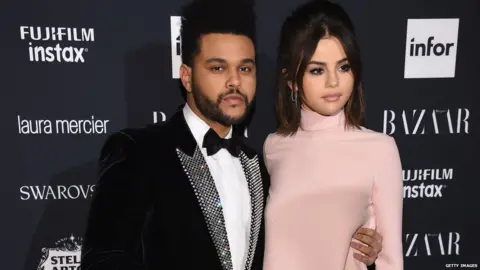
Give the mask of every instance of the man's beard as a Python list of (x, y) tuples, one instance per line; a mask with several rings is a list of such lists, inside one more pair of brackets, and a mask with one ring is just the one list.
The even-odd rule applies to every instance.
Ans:
[[(247, 116), (251, 108), (252, 103), (248, 101), (248, 99), (246, 95), (235, 89), (230, 89), (218, 96), (217, 100), (213, 101), (203, 94), (202, 90), (193, 83), (192, 84), (192, 92), (195, 103), (200, 112), (208, 119), (226, 126), (235, 125), (239, 124), (243, 122)], [(221, 110), (220, 105), (224, 97), (230, 94), (236, 94), (241, 96), (243, 100), (245, 107), (245, 112), (239, 117), (231, 117), (226, 114)]]

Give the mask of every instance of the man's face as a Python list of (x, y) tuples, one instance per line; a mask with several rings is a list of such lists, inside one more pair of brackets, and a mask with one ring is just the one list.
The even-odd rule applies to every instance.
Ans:
[(240, 123), (245, 117), (251, 106), (252, 99), (254, 98), (256, 89), (256, 75), (255, 52), (254, 44), (248, 37), (239, 35), (229, 34), (208, 34), (201, 37), (199, 45), (200, 49), (194, 60), (191, 77), (191, 91), (196, 105), (199, 110), (207, 119), (226, 125), (231, 125)]

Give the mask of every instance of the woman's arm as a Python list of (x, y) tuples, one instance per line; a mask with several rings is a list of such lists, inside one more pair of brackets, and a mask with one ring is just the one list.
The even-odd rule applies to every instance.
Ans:
[(390, 136), (387, 141), (381, 147), (380, 155), (378, 156), (378, 160), (373, 193), (373, 205), (375, 213), (377, 230), (383, 237), (383, 247), (375, 263), (377, 270), (403, 270), (402, 224), (403, 206), (403, 185), (401, 161), (395, 140)]

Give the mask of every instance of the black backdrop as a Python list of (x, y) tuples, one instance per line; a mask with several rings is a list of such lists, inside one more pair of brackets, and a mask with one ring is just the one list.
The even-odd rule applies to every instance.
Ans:
[[(38, 1), (19, 0), (2, 2), (0, 10), (1, 50), (1, 117), (3, 125), (1, 136), (2, 170), (0, 206), (3, 218), (0, 222), (2, 269), (77, 269), (85, 218), (95, 182), (95, 162), (101, 145), (108, 134), (128, 126), (138, 126), (168, 118), (182, 101), (176, 71), (179, 62), (176, 18), (179, 6), (187, 0), (167, 1)], [(480, 187), (477, 174), (479, 145), (478, 82), (480, 55), (479, 47), (480, 3), (476, 0), (449, 1), (445, 0), (419, 0), (397, 1), (373, 0), (343, 0), (343, 4), (351, 15), (357, 27), (365, 68), (365, 85), (367, 104), (367, 127), (394, 136), (399, 146), (404, 170), (405, 197), (404, 226), (405, 270), (432, 270), (454, 267), (458, 264), (480, 264), (478, 250), (480, 201), (477, 191)], [(248, 136), (252, 145), (259, 151), (267, 134), (275, 130), (272, 90), (275, 50), (280, 26), (283, 19), (299, 1), (277, 0), (257, 0), (259, 67), (256, 112), (248, 128)], [(54, 52), (42, 59), (42, 50)], [(61, 48), (58, 60), (55, 48)]]

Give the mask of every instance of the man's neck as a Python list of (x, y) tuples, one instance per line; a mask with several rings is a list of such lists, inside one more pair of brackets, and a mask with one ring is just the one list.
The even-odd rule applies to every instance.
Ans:
[(203, 115), (195, 104), (194, 102), (188, 102), (187, 100), (187, 103), (190, 108), (194, 114), (195, 114), (201, 119), (211, 128), (222, 138), (225, 138), (226, 136), (229, 132), (232, 127), (233, 126), (226, 126), (217, 122), (211, 120), (207, 118)]

